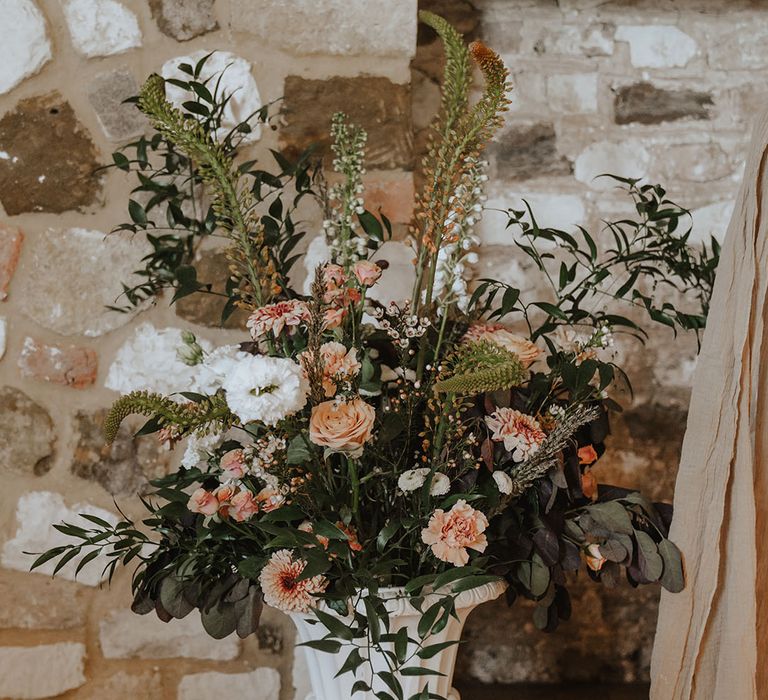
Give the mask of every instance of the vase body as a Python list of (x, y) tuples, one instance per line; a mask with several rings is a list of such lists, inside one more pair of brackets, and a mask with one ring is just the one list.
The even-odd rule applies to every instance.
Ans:
[[(387, 662), (381, 653), (359, 642), (361, 657), (371, 660), (359, 668), (356, 675), (348, 673), (335, 677), (352, 648), (345, 645), (338, 654), (332, 654), (305, 647), (299, 647), (296, 652), (305, 654), (312, 691), (305, 700), (375, 700), (374, 691), (389, 690), (378, 677), (372, 677), (370, 665), (377, 671), (388, 669)], [(458, 692), (451, 687), (458, 645), (451, 645), (430, 659), (413, 658), (406, 666), (415, 666), (440, 672), (443, 676), (399, 676), (398, 680), (403, 687), (404, 697), (408, 698), (428, 686), (430, 691), (450, 700), (461, 700)], [(460, 639), (463, 627), (469, 613), (480, 604), (496, 599), (505, 591), (506, 583), (494, 582), (461, 593), (456, 598), (455, 608), (458, 619), (451, 616), (444, 629), (423, 641), (424, 646)], [(418, 639), (417, 627), (422, 615), (410, 603), (400, 587), (379, 590), (379, 596), (385, 599), (390, 620), (390, 632), (394, 633), (407, 627), (409, 638)], [(327, 629), (320, 623), (312, 624), (313, 615), (290, 614), (297, 629), (297, 643), (321, 639), (327, 634)], [(352, 685), (361, 679), (373, 687), (373, 692), (352, 694)], [(433, 603), (442, 600), (440, 596), (432, 594), (426, 596), (421, 609), (426, 610)], [(327, 613), (335, 614), (331, 610), (324, 608)], [(383, 645), (388, 650), (392, 645)]]

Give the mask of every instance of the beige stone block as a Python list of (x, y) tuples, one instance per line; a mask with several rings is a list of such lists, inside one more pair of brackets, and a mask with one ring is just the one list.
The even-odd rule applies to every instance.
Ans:
[(182, 678), (178, 688), (177, 700), (209, 700), (214, 697), (222, 697), (247, 698), (251, 700), (278, 700), (280, 695), (280, 675), (276, 669), (264, 667), (248, 673), (232, 674), (213, 672), (188, 675)]
[(221, 640), (213, 639), (205, 632), (198, 613), (194, 611), (185, 618), (164, 623), (152, 614), (140, 616), (127, 609), (122, 609), (114, 612), (99, 623), (99, 640), (103, 655), (107, 658), (136, 658), (151, 659), (184, 657), (224, 661), (238, 658), (240, 651), (240, 641), (235, 634)]
[(415, 53), (417, 21), (417, 0), (391, 0), (384, 4), (376, 0), (325, 0), (321, 3), (316, 0), (295, 0), (289, 3), (282, 0), (266, 0), (256, 3), (251, 0), (232, 0), (230, 26), (235, 32), (247, 32), (273, 48), (300, 55), (318, 54), (348, 56), (410, 57)]
[(82, 643), (65, 642), (56, 644), (27, 647), (0, 647), (0, 697), (21, 700), (53, 697), (82, 686), (85, 682), (84, 665), (86, 650)]

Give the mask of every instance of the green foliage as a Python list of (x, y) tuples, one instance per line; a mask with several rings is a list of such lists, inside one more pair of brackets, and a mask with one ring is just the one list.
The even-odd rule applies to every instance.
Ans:
[[(253, 304), (254, 273), (275, 268), (270, 285), (286, 291), (291, 267), (297, 258), (294, 249), (305, 233), (298, 229), (294, 220), (296, 208), (305, 195), (313, 196), (313, 170), (309, 151), (292, 163), (275, 150), (271, 153), (279, 169), (274, 173), (254, 167), (256, 160), (233, 165), (241, 149), (241, 140), (253, 130), (253, 121), (269, 123), (269, 104), (224, 134), (222, 116), (231, 96), (220, 93), (218, 80), (201, 81), (200, 74), (209, 56), (205, 56), (194, 66), (182, 65), (180, 70), (188, 72), (189, 80), (171, 79), (172, 84), (188, 94), (180, 109), (171, 108), (164, 99), (162, 79), (153, 78), (139, 97), (128, 100), (155, 114), (153, 121), (158, 130), (150, 139), (143, 137), (113, 154), (113, 167), (135, 175), (138, 182), (128, 206), (130, 220), (114, 230), (143, 231), (151, 248), (137, 274), (142, 280), (133, 286), (124, 284), (123, 294), (129, 305), (110, 307), (119, 311), (127, 311), (168, 288), (175, 290), (173, 301), (193, 293), (217, 294), (229, 297), (224, 316), (229, 315), (236, 305)], [(202, 239), (218, 234), (219, 229), (227, 233), (234, 243), (229, 255), (233, 275), (224, 292), (212, 292), (213, 280), (198, 280), (193, 261)], [(242, 249), (261, 254), (253, 267), (243, 259)], [(207, 205), (204, 193), (210, 186), (214, 201)]]
[[(689, 213), (666, 198), (666, 192), (660, 185), (640, 185), (637, 180), (608, 176), (619, 182), (633, 201), (637, 217), (606, 222), (604, 232), (611, 241), (601, 252), (601, 241), (582, 228), (576, 233), (538, 226), (533, 210), (509, 210), (508, 228), (517, 228), (523, 239), (515, 243), (535, 265), (549, 283), (551, 295), (550, 299), (529, 301), (522, 298), (519, 289), (494, 280), (483, 279), (474, 292), (470, 306), (476, 314), (487, 313), (496, 320), (518, 313), (528, 325), (532, 339), (543, 338), (553, 349), (549, 336), (560, 326), (597, 328), (604, 322), (641, 338), (647, 334), (632, 318), (614, 313), (610, 304), (624, 302), (653, 321), (676, 329), (693, 330), (698, 336), (705, 326), (719, 255), (719, 246), (713, 238), (709, 247), (693, 248), (689, 242), (691, 231)], [(673, 302), (659, 299), (662, 291), (673, 291), (683, 297), (682, 304), (699, 308), (692, 312), (677, 308)], [(558, 274), (551, 274), (557, 264)]]
[(460, 346), (453, 356), (445, 362), (449, 365), (448, 377), (440, 379), (435, 385), (435, 392), (450, 393), (461, 395), (474, 395), (507, 389), (523, 382), (527, 374), (518, 356), (513, 353), (490, 341), (478, 341)]

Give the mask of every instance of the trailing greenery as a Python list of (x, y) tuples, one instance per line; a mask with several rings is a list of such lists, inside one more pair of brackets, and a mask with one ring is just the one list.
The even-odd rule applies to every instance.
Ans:
[[(144, 232), (152, 250), (144, 258), (145, 266), (134, 273), (142, 280), (134, 285), (123, 283), (123, 295), (128, 304), (112, 306), (113, 310), (128, 311), (168, 289), (173, 290), (173, 302), (194, 292), (220, 296), (225, 300), (222, 321), (238, 306), (252, 307), (255, 293), (272, 295), (289, 287), (288, 275), (296, 259), (295, 248), (304, 236), (293, 218), (302, 198), (315, 195), (313, 188), (316, 166), (308, 150), (293, 163), (276, 151), (272, 152), (278, 171), (259, 169), (253, 160), (232, 165), (243, 149), (241, 142), (259, 124), (270, 125), (270, 105), (266, 105), (221, 136), (225, 110), (231, 97), (220, 90), (220, 79), (203, 79), (201, 75), (210, 53), (193, 65), (182, 64), (178, 67), (189, 79), (171, 79), (169, 83), (186, 94), (180, 108), (170, 106), (164, 98), (163, 78), (151, 76), (140, 95), (130, 100), (147, 112), (158, 131), (149, 139), (142, 137), (113, 154), (113, 166), (136, 175), (137, 183), (127, 209), (131, 221), (116, 227), (115, 231)], [(227, 280), (225, 292), (212, 290), (214, 280), (198, 279), (194, 258), (204, 239), (223, 235), (228, 239), (232, 277)], [(263, 269), (269, 273), (269, 282), (256, 281), (254, 276)], [(209, 186), (212, 196), (210, 203), (204, 195)], [(253, 262), (246, 259), (249, 252), (257, 254)]]

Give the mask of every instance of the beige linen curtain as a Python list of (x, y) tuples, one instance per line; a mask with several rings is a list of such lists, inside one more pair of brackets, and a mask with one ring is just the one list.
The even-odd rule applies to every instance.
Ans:
[(768, 113), (758, 118), (748, 156), (745, 174), (723, 248), (708, 325), (698, 363), (674, 501), (675, 511), (670, 537), (683, 550), (687, 584), (682, 594), (663, 593), (652, 663), (652, 700), (768, 700), (768, 542), (768, 351), (766, 294), (768, 285)]

